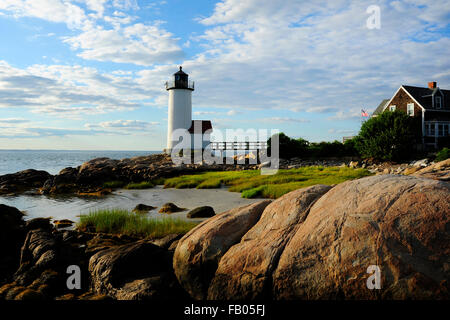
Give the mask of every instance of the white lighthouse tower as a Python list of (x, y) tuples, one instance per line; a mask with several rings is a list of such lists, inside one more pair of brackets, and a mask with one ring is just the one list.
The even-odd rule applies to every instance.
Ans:
[(177, 142), (172, 140), (172, 132), (177, 129), (183, 129), (190, 130), (192, 123), (192, 91), (194, 91), (194, 82), (188, 80), (188, 74), (182, 71), (181, 65), (179, 71), (174, 74), (172, 79), (166, 83), (166, 90), (169, 91), (168, 114), (168, 132), (166, 152), (170, 153), (172, 149)]

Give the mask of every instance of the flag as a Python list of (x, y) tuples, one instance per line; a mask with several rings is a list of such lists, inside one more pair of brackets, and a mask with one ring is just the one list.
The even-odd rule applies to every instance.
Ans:
[(362, 109), (361, 110), (361, 116), (364, 117), (369, 117), (369, 114), (365, 111)]

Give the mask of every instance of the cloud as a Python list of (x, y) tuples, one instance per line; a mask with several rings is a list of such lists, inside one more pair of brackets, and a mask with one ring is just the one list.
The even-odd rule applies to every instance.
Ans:
[(34, 0), (30, 1), (24, 0), (2, 0), (0, 3), (0, 9), (12, 14), (16, 17), (32, 17), (46, 20), (51, 22), (64, 23), (71, 29), (81, 28), (89, 21), (83, 9), (69, 1), (51, 0)]
[(120, 63), (131, 63), (139, 65), (152, 65), (156, 63), (166, 63), (181, 59), (184, 55), (183, 51), (178, 44), (178, 39), (173, 37), (173, 35), (160, 27), (158, 23), (152, 25), (139, 23), (128, 26), (111, 29), (105, 29), (104, 27), (96, 25), (84, 30), (81, 34), (71, 37), (64, 38), (64, 42), (69, 44), (73, 50), (81, 50), (78, 56), (88, 60), (109, 61)]
[[(34, 65), (24, 69), (15, 68), (0, 60), (0, 108), (9, 108), (24, 107), (29, 108), (32, 112), (71, 118), (75, 117), (80, 118), (95, 114), (107, 113), (115, 111), (136, 109), (146, 104), (142, 101), (161, 93), (162, 88), (150, 89), (141, 84), (138, 79), (125, 77), (111, 73), (100, 73), (97, 69), (78, 66), (49, 65)], [(160, 83), (162, 87), (162, 79)]]
[(266, 117), (268, 118), (264, 118), (256, 119), (256, 121), (260, 121), (267, 122), (272, 123), (270, 122), (281, 123), (307, 123), (311, 121), (307, 119), (298, 118), (280, 117)]
[(0, 123), (1, 125), (8, 124), (14, 124), (25, 123), (29, 122), (29, 120), (21, 118), (0, 118)]
[(158, 122), (149, 122), (137, 120), (117, 120), (111, 121), (101, 122), (97, 124), (86, 124), (85, 126), (88, 128), (102, 128), (108, 130), (117, 130), (134, 131), (138, 131), (152, 129), (160, 123)]

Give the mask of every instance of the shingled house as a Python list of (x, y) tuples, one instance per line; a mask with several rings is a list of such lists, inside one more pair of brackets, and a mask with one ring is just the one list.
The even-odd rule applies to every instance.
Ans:
[(427, 87), (419, 87), (403, 85), (396, 91), (392, 98), (383, 100), (373, 113), (372, 118), (387, 110), (389, 111), (400, 110), (411, 116), (420, 118), (421, 124), (422, 143), (426, 147), (438, 148), (448, 143), (450, 135), (450, 90), (446, 90), (439, 88), (435, 82), (429, 82)]

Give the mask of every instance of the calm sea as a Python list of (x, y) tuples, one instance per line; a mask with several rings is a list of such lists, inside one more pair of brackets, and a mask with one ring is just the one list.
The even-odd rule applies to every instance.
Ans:
[(89, 160), (100, 157), (107, 157), (113, 159), (120, 159), (152, 154), (161, 153), (161, 151), (68, 151), (46, 150), (0, 150), (0, 175), (17, 172), (22, 170), (31, 169), (44, 170), (52, 174), (56, 174), (62, 169), (68, 167), (76, 167)]

